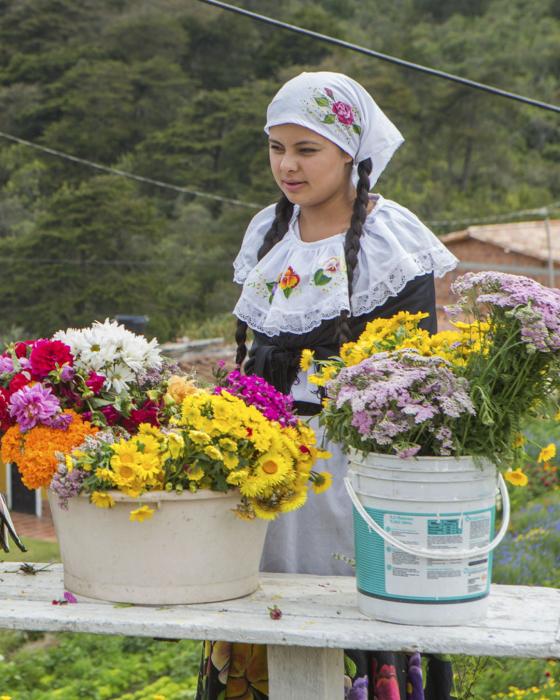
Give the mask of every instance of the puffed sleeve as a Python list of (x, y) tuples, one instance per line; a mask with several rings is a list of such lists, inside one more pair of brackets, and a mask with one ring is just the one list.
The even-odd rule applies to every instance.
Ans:
[(247, 228), (238, 254), (235, 259), (233, 264), (234, 270), (234, 281), (239, 284), (243, 284), (249, 273), (255, 266), (257, 262), (257, 255), (266, 234), (270, 228), (275, 216), (275, 210), (276, 204), (272, 204), (257, 213), (250, 222)]

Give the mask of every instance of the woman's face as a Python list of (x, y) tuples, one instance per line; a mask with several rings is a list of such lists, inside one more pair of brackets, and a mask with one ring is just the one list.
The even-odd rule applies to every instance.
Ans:
[(351, 171), (352, 157), (343, 151), (332, 142), (308, 128), (291, 123), (271, 127), (269, 131), (269, 152), (271, 169), (277, 185), (291, 202), (303, 206), (315, 206), (341, 195), (346, 196), (351, 188)]

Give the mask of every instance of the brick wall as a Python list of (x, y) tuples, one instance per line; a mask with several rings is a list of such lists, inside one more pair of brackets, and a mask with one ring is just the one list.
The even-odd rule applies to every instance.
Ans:
[[(464, 239), (445, 243), (446, 247), (463, 263), (467, 264), (471, 262), (487, 265), (489, 269), (493, 269), (492, 265), (507, 265), (525, 267), (543, 267), (543, 275), (535, 275), (523, 274), (532, 277), (544, 285), (548, 284), (547, 262), (520, 253), (512, 252), (507, 252), (501, 247), (470, 238)], [(455, 279), (469, 270), (462, 268), (451, 271), (441, 278), (436, 280), (436, 301), (438, 312), (438, 325), (440, 330), (451, 327), (443, 311), (443, 307), (454, 302), (454, 298), (450, 292), (450, 286)], [(557, 285), (560, 284), (560, 273), (557, 272)], [(474, 267), (472, 271), (480, 271)]]

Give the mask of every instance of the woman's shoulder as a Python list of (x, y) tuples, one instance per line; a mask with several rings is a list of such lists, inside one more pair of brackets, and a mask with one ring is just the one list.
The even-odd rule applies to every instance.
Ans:
[(274, 203), (256, 213), (250, 221), (244, 234), (240, 249), (238, 254), (234, 261), (234, 281), (240, 284), (244, 282), (247, 276), (257, 262), (257, 253), (261, 246), (265, 236), (275, 218), (275, 212), (276, 204)]

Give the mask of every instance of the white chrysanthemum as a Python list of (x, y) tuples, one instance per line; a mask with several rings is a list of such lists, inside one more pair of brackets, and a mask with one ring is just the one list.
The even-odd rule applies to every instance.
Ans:
[(148, 342), (143, 336), (135, 334), (116, 322), (106, 319), (103, 323), (96, 321), (90, 327), (82, 329), (72, 329), (57, 332), (54, 337), (69, 345), (75, 358), (75, 366), (86, 371), (93, 370), (107, 377), (109, 384), (119, 393), (126, 387), (128, 382), (134, 379), (134, 375), (142, 371), (161, 368), (162, 360), (157, 340), (153, 339)]

